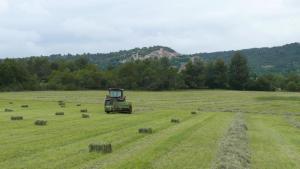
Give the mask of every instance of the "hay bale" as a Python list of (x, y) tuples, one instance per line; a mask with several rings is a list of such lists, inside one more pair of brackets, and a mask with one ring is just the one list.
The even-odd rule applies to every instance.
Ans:
[(191, 114), (197, 114), (197, 112), (193, 111), (192, 110)]
[(37, 125), (42, 126), (47, 125), (47, 121), (45, 120), (36, 120), (34, 124)]
[(11, 120), (23, 120), (23, 117), (21, 116), (11, 116)]
[(82, 114), (82, 118), (88, 118), (91, 117), (87, 114)]
[(21, 105), (22, 108), (28, 108), (30, 106), (28, 105)]
[(65, 102), (60, 100), (59, 102), (58, 100), (58, 105), (63, 108), (64, 106), (65, 108), (66, 104)]
[(141, 128), (137, 131), (140, 133), (142, 133), (151, 134), (153, 132), (152, 129), (153, 128)]
[(89, 111), (86, 109), (81, 109), (80, 111), (81, 113), (85, 113)]
[(89, 144), (89, 152), (96, 152), (100, 153), (98, 152), (107, 153), (111, 153), (112, 151), (112, 145), (109, 143), (102, 143), (100, 144)]
[(76, 104), (76, 106), (81, 106), (81, 104)]
[(11, 109), (5, 108), (4, 111), (7, 112), (13, 112), (13, 110)]
[(55, 115), (64, 115), (64, 112), (56, 112)]
[(171, 123), (180, 123), (180, 120), (178, 119), (171, 119)]
[(61, 100), (59, 100), (58, 103), (59, 105), (64, 104), (65, 104), (65, 102)]

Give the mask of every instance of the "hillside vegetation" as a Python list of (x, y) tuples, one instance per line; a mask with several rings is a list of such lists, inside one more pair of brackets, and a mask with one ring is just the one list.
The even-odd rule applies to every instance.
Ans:
[(123, 63), (132, 59), (140, 59), (152, 57), (162, 57), (164, 56), (170, 58), (173, 65), (179, 67), (184, 64), (185, 64), (192, 58), (196, 57), (200, 57), (205, 60), (211, 60), (222, 59), (228, 62), (235, 52), (239, 52), (245, 56), (249, 62), (249, 65), (253, 72), (258, 74), (265, 73), (277, 73), (300, 72), (300, 43), (292, 43), (285, 45), (276, 47), (264, 48), (256, 48), (232, 51), (227, 51), (207, 53), (199, 53), (188, 55), (178, 53), (174, 50), (170, 48), (161, 46), (157, 46), (151, 47), (137, 48), (129, 50), (123, 50), (118, 52), (104, 53), (76, 55), (51, 55), (50, 58), (53, 59), (59, 59), (63, 58), (70, 59), (75, 59), (83, 56), (88, 58), (92, 63), (97, 65), (102, 68), (106, 68), (110, 66), (115, 66)]

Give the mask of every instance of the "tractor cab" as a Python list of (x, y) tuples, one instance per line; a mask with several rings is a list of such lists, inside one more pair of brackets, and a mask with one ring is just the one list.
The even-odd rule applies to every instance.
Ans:
[(115, 98), (121, 100), (123, 100), (123, 93), (124, 89), (114, 88), (109, 88), (109, 95), (106, 97)]
[(132, 106), (130, 102), (126, 102), (126, 96), (123, 95), (124, 91), (124, 89), (116, 88), (109, 88), (108, 93), (108, 95), (106, 95), (105, 102), (104, 106), (106, 114), (107, 113), (114, 112), (127, 113), (131, 113), (132, 111)]

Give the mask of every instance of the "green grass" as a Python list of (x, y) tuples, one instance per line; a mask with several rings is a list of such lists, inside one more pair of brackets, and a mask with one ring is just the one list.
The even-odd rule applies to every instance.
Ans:
[[(106, 91), (30, 92), (14, 92), (0, 93), (0, 168), (10, 169), (29, 168), (118, 168), (122, 169), (145, 168), (177, 169), (188, 168), (211, 168), (215, 165), (218, 154), (225, 149), (221, 146), (225, 139), (235, 139), (238, 135), (231, 136), (228, 132), (235, 122), (236, 113), (242, 113), (244, 121), (248, 128), (246, 132), (248, 149), (250, 156), (250, 168), (264, 169), (283, 168), (300, 168), (300, 129), (294, 125), (300, 123), (300, 94), (283, 92), (256, 92), (209, 90), (189, 90), (187, 91), (153, 92), (130, 91), (126, 92), (128, 100), (132, 102), (134, 110), (132, 115), (122, 114), (105, 114), (103, 108), (103, 101)], [(89, 153), (88, 144), (102, 142), (111, 143), (113, 148), (112, 153), (105, 154), (99, 153)], [(138, 133), (138, 128), (152, 128), (153, 134), (142, 134)], [(43, 126), (34, 125), (35, 120), (47, 120), (47, 125)], [(81, 109), (88, 109), (89, 118), (81, 118)], [(23, 116), (23, 120), (17, 121), (12, 121), (10, 116)], [(59, 99), (65, 101), (66, 105), (63, 109), (58, 104)], [(170, 119), (179, 119), (181, 123), (171, 123)], [(55, 112), (64, 112), (64, 116), (56, 116)], [(14, 112), (5, 112), (5, 109), (12, 109)], [(29, 105), (29, 108), (22, 108), (21, 105)], [(190, 113), (197, 110), (197, 114)]]

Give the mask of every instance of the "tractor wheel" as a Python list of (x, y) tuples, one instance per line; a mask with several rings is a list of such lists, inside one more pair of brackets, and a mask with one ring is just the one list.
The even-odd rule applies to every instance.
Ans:
[(132, 106), (130, 104), (128, 114), (131, 114), (132, 112)]

